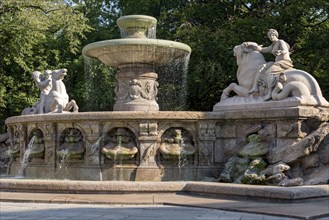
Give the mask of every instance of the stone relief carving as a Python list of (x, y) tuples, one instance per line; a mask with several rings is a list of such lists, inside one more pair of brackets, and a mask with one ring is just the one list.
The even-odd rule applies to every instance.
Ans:
[[(237, 79), (238, 83), (232, 83), (224, 89), (221, 98), (221, 102), (226, 104), (239, 102), (242, 104), (246, 102), (262, 102), (271, 100), (276, 101), (280, 101), (292, 97), (304, 104), (309, 105), (329, 106), (329, 103), (323, 98), (321, 90), (316, 80), (308, 73), (302, 70), (294, 69), (290, 57), (289, 46), (285, 41), (278, 38), (278, 32), (271, 28), (268, 33), (268, 36), (272, 43), (269, 47), (263, 47), (254, 42), (245, 42), (237, 46), (233, 50), (237, 60), (238, 69), (237, 74)], [(263, 53), (272, 53), (276, 57), (274, 62), (266, 62), (262, 54)], [(230, 98), (230, 92), (234, 92), (238, 96)], [(248, 99), (243, 99), (240, 97), (248, 97)]]
[(213, 151), (213, 147), (216, 140), (216, 136), (215, 129), (216, 124), (213, 122), (209, 122), (205, 123), (200, 123), (199, 126), (198, 138), (199, 148), (198, 154), (199, 158), (199, 163), (202, 164), (208, 165), (213, 164), (213, 157), (212, 159)]
[(106, 143), (104, 147), (102, 147), (101, 152), (108, 158), (114, 161), (115, 162), (117, 162), (117, 160), (128, 160), (134, 158), (135, 156), (138, 152), (137, 144), (135, 142), (135, 138), (133, 134), (129, 129), (120, 127), (113, 130), (112, 130), (108, 136), (107, 141), (107, 145)]
[(80, 128), (84, 133), (85, 146), (86, 150), (85, 155), (86, 153), (86, 162), (92, 164), (98, 164), (99, 162), (99, 154), (101, 142), (104, 139), (100, 132), (99, 124), (96, 122), (82, 122), (80, 123), (76, 123), (76, 126)]
[(278, 137), (287, 137), (291, 134), (296, 135), (299, 137), (305, 137), (307, 135), (306, 132), (302, 131), (302, 127), (301, 129), (303, 123), (302, 121), (298, 121), (298, 122), (293, 123), (289, 125), (282, 125), (278, 127)]
[(118, 100), (125, 100), (128, 96), (128, 92), (127, 88), (129, 84), (129, 81), (127, 80), (117, 80), (116, 83), (115, 92), (117, 101)]
[(53, 139), (51, 135), (55, 133), (54, 126), (53, 124), (42, 123), (44, 124), (38, 124), (38, 128), (39, 128), (42, 130), (43, 134), (43, 139), (45, 143), (46, 152), (45, 150), (46, 158), (46, 160), (51, 161), (52, 161), (52, 158), (55, 157), (54, 150), (54, 144), (55, 144)]
[(131, 81), (130, 79), (129, 88), (129, 97), (133, 100), (139, 98), (140, 98), (143, 92), (142, 87), (142, 85), (140, 81), (136, 79), (132, 79)]
[(139, 126), (139, 132), (141, 136), (157, 136), (158, 134), (158, 125), (155, 121), (154, 123), (152, 122), (146, 122), (144, 123), (140, 123)]
[(45, 144), (43, 134), (41, 130), (37, 129), (33, 131), (31, 136), (30, 141), (33, 140), (31, 150), (29, 156), (29, 158), (44, 158), (45, 152)]
[(69, 128), (64, 131), (64, 139), (59, 147), (57, 151), (57, 155), (63, 160), (73, 160), (77, 159), (80, 160), (84, 158), (84, 154), (86, 150), (84, 144), (83, 136), (80, 130), (79, 130), (75, 128)]
[(159, 150), (161, 154), (165, 159), (172, 160), (176, 160), (180, 158), (181, 157), (186, 157), (194, 155), (196, 152), (196, 148), (193, 143), (191, 135), (184, 129), (182, 128), (171, 128), (164, 132), (164, 133), (161, 139)]
[(18, 131), (15, 131), (13, 135), (10, 139), (10, 144), (7, 152), (9, 155), (11, 161), (12, 163), (15, 159), (20, 157), (20, 136)]
[(34, 106), (30, 108), (26, 108), (22, 111), (22, 115), (38, 114), (51, 113), (55, 112), (59, 113), (66, 112), (73, 110), (73, 112), (78, 112), (78, 106), (74, 100), (69, 101), (69, 97), (66, 91), (66, 87), (62, 81), (67, 74), (67, 69), (60, 69), (58, 70), (46, 70), (44, 76), (38, 71), (34, 71), (32, 74), (34, 80), (41, 91), (40, 97), (40, 101), (34, 104)]
[(129, 98), (132, 100), (139, 99), (137, 98), (142, 98), (148, 100), (156, 100), (157, 92), (158, 82), (154, 81), (147, 81), (143, 82), (139, 80), (135, 79), (131, 79), (129, 83)]
[(25, 127), (21, 124), (17, 124), (19, 125), (15, 125), (12, 129), (9, 129), (9, 131), (13, 130), (10, 133), (11, 139), (10, 137), (11, 142), (8, 153), (12, 158), (13, 159), (20, 157), (20, 148), (26, 144), (24, 143), (25, 137)]
[(7, 151), (8, 157), (9, 155), (9, 160), (7, 170), (8, 175), (10, 172), (10, 168), (13, 162), (14, 162), (21, 157), (21, 149), (24, 145), (25, 147), (25, 126), (24, 126), (21, 124), (16, 124), (18, 125), (10, 126), (8, 127), (9, 137), (9, 146)]

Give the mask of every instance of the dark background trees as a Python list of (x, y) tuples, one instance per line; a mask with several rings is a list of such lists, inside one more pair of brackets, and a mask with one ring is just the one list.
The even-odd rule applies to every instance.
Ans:
[[(329, 3), (325, 0), (272, 0), (256, 1), (204, 0), (85, 0), (1, 0), (0, 7), (0, 114), (1, 131), (5, 130), (4, 123), (5, 118), (20, 114), (23, 108), (31, 105), (39, 98), (39, 92), (29, 74), (34, 70), (67, 68), (69, 73), (65, 80), (70, 98), (77, 100), (82, 111), (110, 110), (114, 102), (114, 70), (100, 64), (87, 66), (90, 72), (85, 72), (86, 64), (94, 61), (85, 62), (81, 54), (82, 47), (95, 41), (120, 38), (120, 33), (115, 22), (120, 16), (132, 14), (141, 14), (153, 16), (158, 19), (157, 38), (179, 41), (187, 44), (192, 48), (187, 79), (187, 110), (211, 111), (214, 104), (218, 102), (222, 91), (229, 83), (235, 81), (236, 65), (232, 50), (234, 46), (245, 41), (253, 41), (268, 46), (270, 43), (266, 36), (267, 30), (272, 27), (278, 30), (281, 38), (290, 44), (295, 67), (307, 71), (317, 79), (326, 98), (329, 99), (329, 14)], [(266, 60), (274, 60), (269, 54)]]

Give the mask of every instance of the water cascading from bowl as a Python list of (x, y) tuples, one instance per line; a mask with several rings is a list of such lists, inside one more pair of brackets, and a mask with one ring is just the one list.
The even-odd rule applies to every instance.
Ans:
[[(177, 60), (186, 60), (191, 53), (191, 49), (188, 45), (174, 41), (155, 39), (156, 27), (157, 20), (153, 17), (140, 15), (123, 16), (116, 21), (120, 29), (123, 38), (119, 39), (109, 40), (92, 43), (84, 47), (82, 52), (85, 57), (96, 58), (106, 65), (119, 68), (115, 76), (116, 82), (115, 92), (116, 96), (116, 102), (113, 109), (115, 111), (159, 111), (158, 99), (157, 95), (159, 90), (158, 75), (155, 71), (156, 67), (177, 62)], [(186, 76), (181, 76), (183, 81)]]

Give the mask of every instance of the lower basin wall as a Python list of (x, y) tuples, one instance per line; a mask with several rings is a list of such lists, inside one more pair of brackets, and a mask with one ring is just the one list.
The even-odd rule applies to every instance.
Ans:
[[(236, 155), (242, 143), (246, 143), (248, 135), (253, 132), (266, 133), (266, 141), (269, 147), (268, 158), (274, 162), (277, 158), (271, 156), (311, 134), (329, 119), (328, 109), (323, 109), (312, 107), (295, 107), (297, 108), (212, 112), (97, 112), (62, 114), (52, 114), (10, 117), (6, 121), (12, 143), (11, 150), (11, 164), (8, 169), (8, 174), (14, 176), (22, 174), (27, 177), (36, 178), (50, 178), (84, 180), (167, 181), (177, 181), (184, 180), (194, 181), (207, 180), (216, 181), (223, 170), (226, 162), (232, 157)], [(291, 175), (296, 175), (300, 172), (305, 172), (305, 168), (301, 167), (293, 170)], [(35, 154), (27, 155), (28, 148), (32, 150)], [(126, 152), (131, 153), (127, 156)]]

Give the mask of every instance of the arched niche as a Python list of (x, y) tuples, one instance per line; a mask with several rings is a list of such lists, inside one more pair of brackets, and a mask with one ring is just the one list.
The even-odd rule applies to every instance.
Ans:
[(33, 128), (28, 136), (28, 142), (27, 149), (25, 150), (29, 149), (29, 155), (28, 155), (30, 159), (35, 158), (37, 158), (44, 159), (45, 155), (45, 148), (44, 135), (41, 129), (35, 128)]
[(138, 163), (138, 158), (139, 148), (137, 144), (137, 139), (135, 135), (129, 128), (125, 127), (117, 127), (110, 130), (106, 133), (104, 141), (104, 145), (101, 149), (102, 154), (109, 160), (113, 163)]
[(64, 129), (60, 136), (58, 149), (57, 150), (57, 155), (60, 159), (73, 160), (83, 160), (84, 158), (85, 150), (86, 152), (83, 134), (79, 129), (75, 128), (67, 128), (65, 129)]
[(161, 140), (159, 148), (159, 152), (161, 157), (161, 162), (170, 161), (176, 161), (179, 165), (186, 162), (190, 164), (194, 162), (193, 158), (197, 151), (194, 141), (193, 137), (190, 132), (186, 129), (182, 127), (171, 127), (162, 132)]

